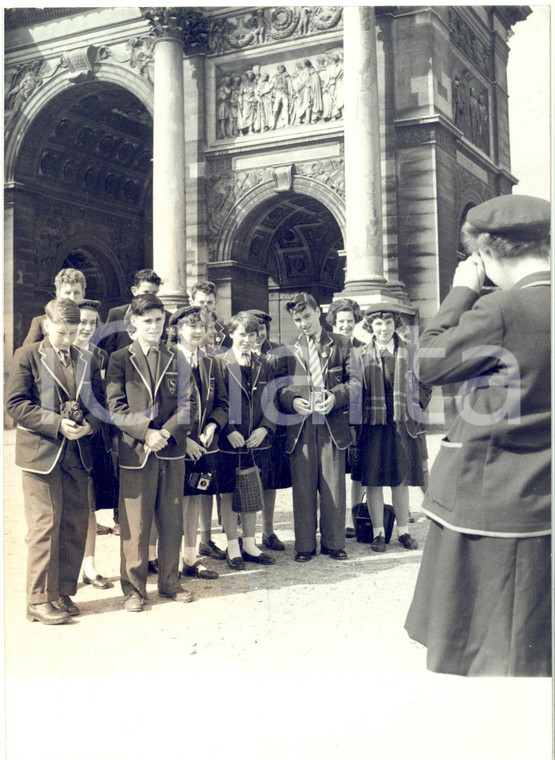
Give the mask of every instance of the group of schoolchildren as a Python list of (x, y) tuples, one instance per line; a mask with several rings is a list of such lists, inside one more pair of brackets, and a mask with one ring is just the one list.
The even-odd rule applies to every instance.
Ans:
[[(17, 422), (16, 463), (22, 468), (25, 510), (28, 527), (27, 619), (48, 624), (65, 623), (80, 612), (73, 600), (82, 566), (82, 581), (103, 589), (112, 586), (95, 568), (96, 508), (112, 507), (121, 549), (121, 583), (126, 611), (139, 613), (146, 606), (148, 572), (156, 572), (159, 596), (187, 603), (194, 599), (182, 580), (190, 576), (214, 581), (219, 576), (206, 559), (225, 561), (232, 570), (242, 571), (247, 563), (275, 565), (274, 553), (285, 549), (273, 526), (276, 489), (292, 487), (296, 563), (306, 563), (316, 555), (319, 528), (321, 553), (335, 560), (347, 560), (346, 539), (356, 535), (350, 514), (346, 514), (346, 470), (351, 472), (353, 504), (365, 489), (373, 528), (372, 551), (385, 552), (383, 486), (391, 486), (399, 540), (406, 550), (418, 547), (409, 533), (408, 485), (425, 486), (425, 445), (418, 413), (427, 406), (431, 391), (416, 380), (411, 369), (411, 346), (401, 337), (399, 309), (392, 303), (375, 304), (363, 316), (357, 303), (344, 297), (331, 304), (324, 327), (321, 309), (311, 294), (298, 292), (286, 305), (300, 336), (292, 346), (279, 346), (269, 339), (270, 316), (257, 308), (236, 313), (224, 327), (216, 313), (217, 290), (213, 282), (199, 281), (191, 290), (190, 303), (170, 315), (157, 295), (162, 281), (151, 269), (136, 273), (131, 304), (111, 309), (103, 326), (100, 322), (99, 302), (85, 298), (85, 278), (78, 270), (64, 269), (55, 277), (56, 297), (33, 322), (23, 346), (15, 352), (7, 392), (7, 412)], [(253, 468), (263, 497), (258, 502), (241, 498), (237, 482), (241, 472)], [(214, 503), (226, 543), (224, 551), (212, 539)], [(255, 541), (257, 512), (262, 511), (262, 550)], [(362, 322), (366, 341), (354, 337), (355, 326)]]

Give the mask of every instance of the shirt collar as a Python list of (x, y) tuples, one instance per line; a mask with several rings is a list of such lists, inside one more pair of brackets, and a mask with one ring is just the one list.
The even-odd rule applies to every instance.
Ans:
[(153, 346), (144, 340), (138, 336), (137, 340), (146, 358), (149, 348), (153, 347), (158, 349), (159, 352), (160, 350), (160, 344), (158, 343)]
[(243, 354), (244, 353), (248, 353), (250, 359), (251, 355), (251, 350), (243, 352), (237, 350), (233, 347), (231, 347), (232, 352), (237, 362), (239, 364)]

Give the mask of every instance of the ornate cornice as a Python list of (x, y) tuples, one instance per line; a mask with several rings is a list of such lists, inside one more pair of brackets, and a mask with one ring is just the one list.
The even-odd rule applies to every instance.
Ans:
[(181, 42), (186, 53), (194, 51), (198, 52), (206, 49), (208, 41), (207, 21), (203, 13), (198, 9), (182, 7), (145, 7), (140, 9), (142, 16), (150, 23), (155, 39), (174, 39)]
[(67, 16), (84, 12), (82, 7), (79, 8), (37, 8), (15, 9), (5, 9), (4, 24), (7, 31), (21, 27), (34, 25)]

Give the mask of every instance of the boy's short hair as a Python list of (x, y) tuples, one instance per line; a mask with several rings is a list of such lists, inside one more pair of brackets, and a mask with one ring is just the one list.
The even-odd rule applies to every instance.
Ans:
[(194, 299), (195, 295), (198, 291), (205, 293), (207, 295), (214, 295), (215, 298), (217, 298), (217, 286), (212, 281), (201, 280), (196, 282), (193, 286), (191, 290), (191, 298)]
[(136, 272), (134, 276), (134, 286), (139, 286), (143, 282), (148, 282), (160, 286), (162, 281), (155, 271), (151, 269), (143, 269)]
[(254, 333), (259, 336), (259, 330), (260, 322), (258, 318), (246, 311), (242, 311), (231, 317), (228, 323), (228, 332), (230, 335), (240, 326), (244, 328), (247, 333)]
[(164, 312), (164, 307), (163, 303), (155, 294), (145, 293), (134, 297), (131, 302), (131, 313), (136, 316), (142, 316), (149, 311), (156, 309), (158, 309)]
[(303, 310), (307, 306), (315, 310), (319, 307), (314, 297), (308, 293), (302, 292), (293, 296), (291, 300), (287, 302), (286, 307), (287, 311), (291, 314)]
[(65, 298), (61, 299), (54, 299), (48, 302), (45, 307), (45, 312), (46, 316), (51, 322), (77, 325), (80, 321), (80, 309), (78, 305), (70, 299)]
[(84, 294), (86, 290), (86, 279), (82, 272), (73, 268), (65, 268), (58, 272), (54, 280), (56, 292), (58, 292), (62, 286), (68, 284), (72, 285), (77, 283), (81, 285)]

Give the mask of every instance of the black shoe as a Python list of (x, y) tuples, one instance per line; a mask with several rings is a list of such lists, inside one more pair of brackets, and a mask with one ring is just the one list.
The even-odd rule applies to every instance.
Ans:
[(243, 551), (242, 554), (244, 561), (256, 563), (264, 565), (272, 565), (276, 563), (275, 559), (269, 555), (263, 552), (259, 556), (251, 555), (245, 551)]
[(294, 559), (294, 561), (299, 562), (307, 562), (311, 560), (316, 554), (316, 549), (308, 552), (296, 552)]
[(199, 560), (194, 565), (190, 566), (183, 562), (182, 575), (185, 576), (195, 577), (206, 580), (216, 580), (219, 576), (217, 572), (205, 568)]
[(345, 532), (345, 536), (347, 539), (351, 539), (356, 538), (356, 531), (354, 528), (350, 527), (346, 527)]
[(406, 533), (398, 537), (399, 542), (403, 545), (405, 549), (414, 550), (418, 548), (418, 542), (407, 533)]
[(275, 533), (273, 533), (269, 536), (262, 535), (262, 542), (264, 547), (270, 549), (274, 551), (284, 551), (285, 547), (284, 543), (279, 539)]
[(29, 621), (33, 622), (37, 621), (47, 625), (53, 625), (66, 623), (71, 620), (71, 616), (66, 612), (56, 607), (51, 602), (44, 602), (46, 603), (32, 604), (28, 604), (27, 607), (26, 616)]
[(113, 587), (112, 582), (108, 579), (98, 574), (93, 578), (88, 577), (84, 572), (82, 579), (84, 585), (91, 585), (98, 589), (108, 589)]
[(124, 610), (131, 612), (139, 612), (143, 611), (145, 603), (144, 599), (138, 591), (134, 590), (129, 593), (125, 599), (124, 604)]
[(113, 531), (110, 527), (97, 524), (96, 531), (97, 535), (105, 535), (109, 534)]
[(234, 570), (245, 570), (245, 562), (242, 556), (233, 558), (234, 559), (230, 558), (228, 551), (226, 549), (225, 556), (226, 560), (229, 567)]
[(164, 592), (159, 589), (158, 593), (161, 598), (167, 599), (171, 599), (178, 602), (189, 603), (194, 601), (194, 596), (189, 590), (182, 586), (172, 592), (168, 593)]
[(323, 545), (321, 545), (321, 554), (330, 556), (330, 558), (337, 560), (345, 560), (349, 558), (345, 550), (341, 549), (336, 550), (330, 549)]
[(199, 554), (202, 556), (206, 556), (216, 560), (220, 560), (221, 561), (226, 560), (226, 552), (222, 550), (211, 540), (205, 543), (200, 541), (199, 548)]
[(155, 559), (151, 561), (149, 559), (148, 564), (148, 573), (151, 574), (158, 574), (159, 570), (158, 561), (158, 559)]
[(373, 540), (370, 547), (372, 551), (377, 552), (385, 552), (386, 550), (385, 538), (384, 535), (377, 535)]
[(68, 595), (60, 595), (58, 600), (53, 604), (61, 611), (65, 612), (71, 616), (76, 616), (80, 614), (80, 610), (79, 609)]

